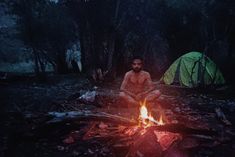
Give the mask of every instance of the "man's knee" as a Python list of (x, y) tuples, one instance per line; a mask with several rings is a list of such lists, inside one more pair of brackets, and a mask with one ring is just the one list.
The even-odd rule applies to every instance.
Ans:
[(134, 105), (135, 106), (139, 103), (131, 97), (125, 93), (124, 92), (120, 92), (119, 95), (120, 99), (124, 102), (125, 102), (128, 107), (129, 105), (129, 107)]
[(126, 94), (124, 92), (120, 92), (119, 95), (119, 97), (123, 99), (124, 98), (126, 98)]
[(154, 90), (153, 93), (156, 97), (159, 97), (161, 94), (162, 93), (158, 90)]
[(120, 92), (119, 94), (119, 98), (123, 100), (128, 101), (131, 99), (130, 96), (129, 96), (124, 92)]
[(147, 101), (152, 101), (158, 98), (161, 94), (159, 90), (155, 90), (151, 92), (151, 94), (150, 92), (146, 98)]
[(126, 99), (126, 94), (124, 92), (120, 92), (119, 95), (119, 99), (120, 101), (119, 106), (127, 106), (125, 105)]

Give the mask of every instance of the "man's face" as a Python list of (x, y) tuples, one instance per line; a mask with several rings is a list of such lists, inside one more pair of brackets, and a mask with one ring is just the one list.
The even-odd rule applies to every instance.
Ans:
[(141, 71), (142, 69), (142, 61), (139, 59), (134, 59), (132, 63), (132, 70), (137, 73)]

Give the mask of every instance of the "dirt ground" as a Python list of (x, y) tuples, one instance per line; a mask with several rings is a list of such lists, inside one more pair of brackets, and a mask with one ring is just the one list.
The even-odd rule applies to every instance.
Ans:
[[(63, 141), (71, 131), (78, 131), (78, 139), (84, 135), (88, 127), (93, 122), (78, 122), (76, 126), (64, 125), (66, 126), (58, 126), (57, 129), (47, 130), (44, 136), (27, 139), (20, 135), (28, 131), (32, 125), (23, 117), (26, 115), (36, 115), (45, 114), (51, 111), (67, 111), (79, 109), (82, 110), (99, 111), (103, 111), (114, 114), (127, 116), (132, 114), (124, 106), (119, 104), (117, 97), (118, 91), (121, 82), (121, 78), (111, 83), (103, 83), (93, 84), (83, 76), (74, 75), (58, 76), (50, 76), (45, 83), (36, 82), (34, 79), (26, 78), (20, 80), (8, 81), (4, 81), (0, 82), (1, 120), (0, 143), (0, 156), (69, 156), (117, 156), (107, 145), (107, 141), (87, 140), (88, 141), (77, 140), (68, 145)], [(228, 138), (227, 142), (222, 142), (218, 147), (208, 148), (202, 148), (193, 156), (229, 156), (234, 154), (235, 143), (234, 141), (235, 131), (234, 127), (235, 121), (234, 110), (235, 112), (235, 98), (231, 90), (224, 90), (224, 89), (208, 91), (202, 90), (183, 89), (160, 85), (157, 87), (161, 90), (163, 97), (159, 98), (158, 102), (164, 110), (170, 112), (171, 121), (183, 121), (186, 125), (206, 127), (203, 125), (208, 125), (218, 130), (224, 130), (231, 133), (229, 135), (225, 134), (225, 138)], [(78, 101), (78, 98), (87, 91), (93, 91), (96, 90), (97, 94), (95, 102), (84, 102)], [(216, 114), (215, 108), (219, 108), (223, 112), (227, 119), (233, 124), (227, 127)]]

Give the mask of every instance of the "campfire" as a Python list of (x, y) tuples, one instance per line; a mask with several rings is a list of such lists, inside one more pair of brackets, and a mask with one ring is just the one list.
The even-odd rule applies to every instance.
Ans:
[[(89, 121), (88, 126), (81, 130), (76, 132), (72, 132), (62, 141), (66, 144), (70, 144), (80, 140), (87, 141), (98, 141), (104, 143), (105, 147), (120, 157), (153, 156), (166, 157), (164, 156), (170, 157), (176, 154), (183, 157), (188, 150), (195, 147), (199, 147), (199, 142), (203, 141), (204, 138), (213, 140), (212, 135), (216, 135), (216, 133), (206, 128), (192, 128), (180, 123), (174, 123), (165, 110), (155, 106), (150, 106), (146, 100), (139, 102), (138, 111), (134, 110), (129, 110), (121, 116), (116, 114), (112, 114), (104, 112), (98, 112), (94, 113), (89, 111), (72, 111), (64, 113), (60, 113), (54, 112), (50, 113), (51, 119), (46, 123), (50, 124), (72, 121)], [(130, 118), (129, 114), (138, 114), (134, 120)], [(95, 152), (95, 147), (94, 150), (90, 150), (90, 152)], [(113, 113), (117, 113), (115, 109)], [(78, 136), (79, 132), (82, 133)]]
[(148, 111), (147, 106), (146, 99), (142, 102), (140, 102), (140, 107), (139, 122), (139, 126), (144, 126), (142, 127), (147, 128), (154, 125), (164, 125), (163, 119), (162, 117), (162, 113), (160, 116), (159, 120), (155, 120), (153, 116), (152, 117), (151, 112)]
[[(181, 135), (177, 133), (173, 133), (165, 131), (160, 131), (155, 128), (156, 127), (160, 127), (166, 125), (165, 121), (163, 119), (163, 113), (159, 111), (159, 115), (153, 115), (151, 111), (148, 107), (148, 105), (146, 99), (145, 100), (140, 102), (138, 123), (138, 126), (130, 127), (129, 126), (125, 132), (128, 136), (131, 136), (133, 141), (132, 142), (129, 146), (130, 146), (127, 156), (127, 157), (142, 156), (152, 156), (157, 154), (161, 157), (162, 152), (168, 149), (172, 144), (174, 142), (181, 139)], [(159, 118), (154, 118), (157, 117)]]

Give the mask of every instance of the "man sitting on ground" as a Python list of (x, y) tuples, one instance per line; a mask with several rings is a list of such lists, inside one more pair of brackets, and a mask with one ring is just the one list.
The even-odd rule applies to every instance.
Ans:
[(155, 89), (155, 88), (153, 85), (150, 74), (142, 69), (143, 65), (143, 61), (141, 57), (134, 57), (132, 60), (132, 70), (129, 71), (125, 74), (124, 79), (121, 85), (120, 89), (121, 91), (119, 95), (127, 104), (129, 106), (137, 107), (139, 104), (139, 102), (144, 100), (145, 98), (148, 103), (154, 102), (153, 101), (161, 95), (160, 91)]

